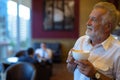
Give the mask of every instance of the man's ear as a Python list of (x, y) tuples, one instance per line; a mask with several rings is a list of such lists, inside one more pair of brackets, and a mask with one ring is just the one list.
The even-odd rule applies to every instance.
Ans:
[(110, 30), (111, 32), (112, 30), (112, 24), (110, 23), (109, 22), (108, 26)]
[(112, 30), (112, 25), (113, 24), (110, 23), (106, 24), (106, 28), (105, 32), (111, 32)]

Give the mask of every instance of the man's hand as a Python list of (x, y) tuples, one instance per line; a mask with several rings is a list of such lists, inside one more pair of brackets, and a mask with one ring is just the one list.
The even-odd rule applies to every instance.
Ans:
[(78, 63), (77, 67), (81, 73), (89, 77), (94, 77), (94, 76), (96, 72), (96, 70), (92, 64), (93, 63), (91, 63), (87, 60), (81, 60), (79, 61), (74, 61), (77, 65)]
[(66, 62), (69, 63), (74, 64), (74, 57), (73, 59), (72, 55), (68, 55)]
[(74, 57), (73, 59), (72, 55), (71, 51), (70, 51), (67, 58), (66, 63), (67, 61), (67, 67), (70, 72), (74, 72), (75, 69), (77, 64), (75, 63), (74, 62)]

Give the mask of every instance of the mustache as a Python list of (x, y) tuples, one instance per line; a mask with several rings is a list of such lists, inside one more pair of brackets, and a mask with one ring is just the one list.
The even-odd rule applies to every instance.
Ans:
[(87, 30), (88, 29), (92, 30), (94, 28), (91, 26), (87, 26)]

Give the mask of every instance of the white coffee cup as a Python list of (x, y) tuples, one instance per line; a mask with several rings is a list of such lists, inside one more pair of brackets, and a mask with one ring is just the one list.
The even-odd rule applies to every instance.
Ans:
[(89, 56), (89, 51), (78, 50), (72, 49), (71, 48), (73, 58), (76, 60), (87, 60)]

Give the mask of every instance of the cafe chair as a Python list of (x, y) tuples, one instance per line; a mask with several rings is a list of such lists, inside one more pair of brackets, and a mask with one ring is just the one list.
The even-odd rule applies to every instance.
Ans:
[(5, 72), (6, 74), (6, 80), (35, 80), (36, 73), (36, 69), (35, 68), (32, 64), (25, 62), (21, 62), (11, 65), (7, 68)]
[(2, 80), (2, 73), (4, 73), (4, 67), (2, 63), (0, 63), (0, 80)]
[(4, 66), (1, 62), (0, 65), (0, 72), (4, 72)]

